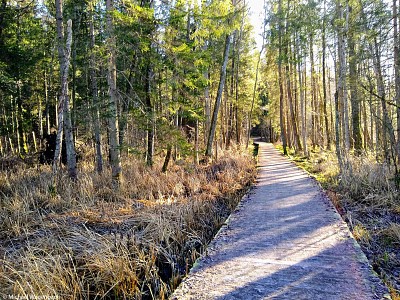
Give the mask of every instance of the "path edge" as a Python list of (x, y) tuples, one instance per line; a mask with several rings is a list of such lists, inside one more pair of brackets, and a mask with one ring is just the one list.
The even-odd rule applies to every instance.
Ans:
[(354, 246), (357, 255), (356, 260), (360, 263), (368, 266), (368, 276), (364, 280), (370, 279), (369, 280), (373, 285), (371, 289), (373, 293), (383, 295), (380, 299), (384, 299), (391, 300), (392, 298), (388, 287), (383, 280), (379, 275), (373, 268), (371, 264), (366, 255), (362, 249), (360, 245), (355, 238), (348, 224), (337, 209), (327, 192), (322, 185), (315, 176), (305, 169), (299, 166), (288, 156), (286, 156), (277, 149), (273, 143), (272, 144), (277, 152), (304, 173), (317, 185), (322, 198), (330, 208), (334, 210), (335, 217), (341, 222), (342, 226), (346, 227), (349, 233), (349, 236)]

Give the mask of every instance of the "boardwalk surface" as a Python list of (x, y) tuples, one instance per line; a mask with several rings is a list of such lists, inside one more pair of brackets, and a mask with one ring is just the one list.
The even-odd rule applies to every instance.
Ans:
[(302, 171), (277, 152), (271, 144), (260, 143), (258, 180), (251, 192), (242, 202), (208, 248), (207, 255), (198, 261), (188, 276), (172, 296), (172, 300), (197, 299), (214, 299), (218, 300), (229, 299), (327, 299), (387, 299), (387, 291), (379, 279), (373, 274), (366, 258), (352, 237), (347, 227), (316, 183)]

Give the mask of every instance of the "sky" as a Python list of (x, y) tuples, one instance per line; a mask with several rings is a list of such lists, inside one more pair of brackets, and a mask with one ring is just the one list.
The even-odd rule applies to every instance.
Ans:
[(250, 8), (250, 19), (254, 29), (255, 38), (257, 43), (257, 49), (261, 49), (262, 44), (262, 40), (261, 36), (263, 28), (262, 29), (263, 21), (263, 7), (264, 1), (262, 0), (246, 0)]

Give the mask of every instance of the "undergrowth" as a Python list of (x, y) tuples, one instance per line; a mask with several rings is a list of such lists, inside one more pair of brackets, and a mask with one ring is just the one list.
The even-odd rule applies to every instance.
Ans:
[(92, 171), (93, 165), (81, 163), (78, 182), (72, 183), (63, 172), (56, 185), (51, 185), (51, 167), (27, 168), (20, 167), (0, 173), (0, 299), (11, 295), (29, 298), (32, 294), (36, 297), (57, 297), (61, 299), (165, 299), (177, 285), (240, 199), (245, 189), (255, 178), (255, 168), (250, 154), (226, 152), (210, 165), (197, 166), (187, 163), (171, 165), (167, 174), (161, 172), (161, 161), (151, 168), (128, 156), (123, 161), (124, 179), (118, 192), (112, 189), (110, 169), (99, 175)]
[(395, 184), (395, 175), (394, 169), (385, 164), (376, 162), (375, 156), (366, 155), (357, 157), (349, 154), (347, 166), (340, 175), (336, 154), (332, 151), (317, 149), (310, 152), (309, 157), (298, 156), (293, 151), (289, 151), (289, 157), (299, 166), (308, 172), (320, 182), (339, 212), (347, 223), (355, 238), (361, 246), (374, 269), (387, 285), (391, 293), (392, 299), (400, 300), (400, 200), (399, 191)]

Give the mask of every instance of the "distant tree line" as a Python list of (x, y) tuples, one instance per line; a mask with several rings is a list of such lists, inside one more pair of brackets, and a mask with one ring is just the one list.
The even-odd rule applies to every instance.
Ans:
[(380, 0), (312, 0), (308, 1), (284, 0), (267, 0), (266, 33), (266, 53), (262, 71), (264, 84), (261, 94), (267, 104), (265, 110), (269, 112), (263, 123), (271, 126), (279, 133), (285, 152), (287, 147), (293, 147), (298, 153), (309, 154), (310, 148), (335, 149), (341, 169), (346, 167), (348, 154), (359, 155), (372, 152), (379, 162), (395, 166), (397, 172), (400, 159), (400, 104), (399, 17), (399, 8), (396, 0), (390, 3)]

